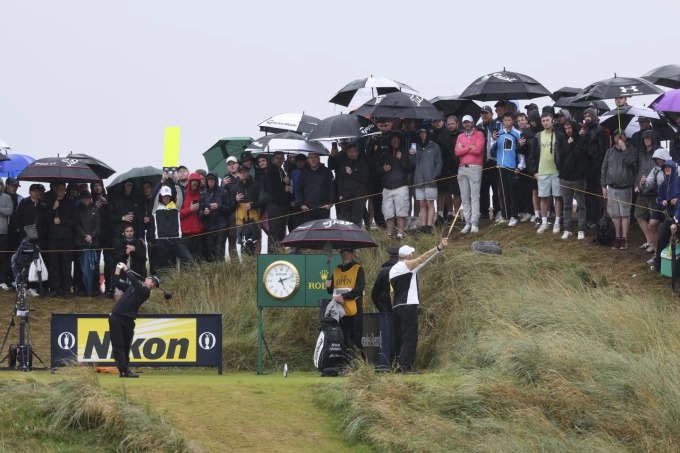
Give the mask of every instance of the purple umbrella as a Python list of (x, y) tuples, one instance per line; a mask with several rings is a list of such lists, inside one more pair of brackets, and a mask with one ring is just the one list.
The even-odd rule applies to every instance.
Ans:
[(650, 106), (651, 109), (657, 111), (680, 113), (680, 89), (675, 89), (662, 94), (651, 103)]
[(27, 166), (35, 161), (33, 157), (21, 154), (10, 153), (6, 155), (10, 160), (0, 162), (0, 176), (5, 177), (12, 177), (16, 178)]

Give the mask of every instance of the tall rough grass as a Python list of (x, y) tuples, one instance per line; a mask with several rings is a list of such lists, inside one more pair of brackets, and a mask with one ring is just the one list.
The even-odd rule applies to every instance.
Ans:
[(0, 388), (3, 395), (3, 406), (0, 412), (3, 427), (1, 431), (13, 433), (11, 439), (2, 438), (2, 451), (42, 451), (48, 444), (53, 451), (150, 451), (193, 452), (199, 450), (191, 444), (162, 417), (146, 409), (127, 403), (123, 396), (115, 395), (101, 389), (92, 367), (75, 367), (65, 373), (65, 378), (48, 383), (32, 378), (21, 381), (0, 381)]

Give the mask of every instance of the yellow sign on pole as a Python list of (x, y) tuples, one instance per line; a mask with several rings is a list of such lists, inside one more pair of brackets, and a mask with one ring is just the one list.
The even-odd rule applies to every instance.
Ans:
[(180, 127), (170, 126), (165, 128), (164, 150), (163, 157), (163, 166), (164, 170), (171, 170), (176, 171), (179, 165), (179, 155), (180, 133)]

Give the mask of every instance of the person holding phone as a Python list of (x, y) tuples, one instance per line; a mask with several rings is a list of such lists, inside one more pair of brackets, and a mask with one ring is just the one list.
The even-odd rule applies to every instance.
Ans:
[(202, 221), (200, 218), (200, 175), (192, 172), (189, 176), (186, 192), (180, 212), (180, 216), (182, 235), (189, 251), (194, 258), (198, 260), (202, 259), (203, 253), (203, 243), (204, 237), (202, 234), (204, 230)]

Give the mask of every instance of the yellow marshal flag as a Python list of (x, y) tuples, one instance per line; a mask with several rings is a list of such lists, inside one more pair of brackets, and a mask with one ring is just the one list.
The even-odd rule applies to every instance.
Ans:
[(180, 127), (171, 126), (165, 128), (164, 150), (163, 159), (163, 165), (164, 169), (176, 169), (179, 165), (179, 155), (180, 133)]

